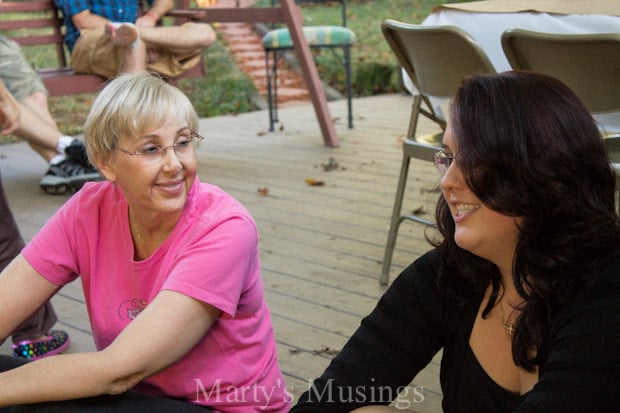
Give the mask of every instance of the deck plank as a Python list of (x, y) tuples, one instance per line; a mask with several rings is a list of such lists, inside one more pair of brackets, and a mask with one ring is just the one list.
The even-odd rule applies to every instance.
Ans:
[[(256, 221), (260, 236), (260, 248), (266, 297), (271, 310), (281, 366), (290, 392), (295, 398), (308, 389), (309, 381), (321, 373), (386, 290), (378, 281), (402, 154), (401, 147), (409, 117), (411, 97), (403, 95), (383, 95), (354, 100), (355, 129), (349, 131), (343, 121), (346, 117), (346, 101), (331, 102), (330, 107), (341, 144), (340, 148), (328, 148), (322, 145), (319, 127), (311, 105), (284, 108), (279, 112), (284, 130), (266, 134), (267, 113), (263, 111), (200, 120), (200, 132), (206, 139), (199, 149), (199, 178), (219, 186), (244, 203)], [(24, 143), (0, 146), (0, 168), (11, 205), (25, 239), (29, 240), (67, 198), (46, 196), (38, 188), (38, 182), (46, 167)], [(58, 327), (69, 331), (73, 342), (70, 352), (94, 350), (80, 284), (76, 282), (63, 288), (53, 301), (60, 318)], [(413, 160), (404, 207), (409, 211), (422, 208), (431, 218), (436, 199), (438, 178), (431, 163)], [(415, 380), (412, 386), (422, 386), (423, 402), (412, 388), (398, 405), (429, 413), (441, 412), (441, 393), (438, 382), (439, 360), (438, 356)], [(401, 227), (392, 267), (391, 280), (409, 263), (430, 248), (422, 226), (405, 222)], [(421, 118), (420, 133), (431, 133), (439, 129), (430, 122)], [(324, 186), (310, 186), (305, 182), (309, 178), (324, 182)], [(336, 169), (325, 171), (331, 157), (339, 165)], [(1, 354), (9, 354), (10, 346), (5, 342), (0, 348)]]

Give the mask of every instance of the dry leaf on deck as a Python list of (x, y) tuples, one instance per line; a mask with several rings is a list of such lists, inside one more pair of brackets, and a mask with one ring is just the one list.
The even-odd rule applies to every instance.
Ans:
[(306, 178), (305, 180), (306, 184), (310, 185), (311, 186), (323, 186), (324, 184), (324, 182), (322, 181), (316, 180), (313, 178)]
[(413, 210), (413, 214), (416, 215), (420, 215), (425, 214), (425, 211), (424, 206), (421, 206)]

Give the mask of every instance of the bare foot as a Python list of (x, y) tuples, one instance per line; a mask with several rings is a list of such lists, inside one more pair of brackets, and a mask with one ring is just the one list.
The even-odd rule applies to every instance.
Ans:
[(133, 44), (138, 40), (138, 29), (131, 23), (113, 23), (111, 22), (106, 25), (105, 30), (106, 35), (111, 42), (116, 45), (122, 47), (126, 47)]

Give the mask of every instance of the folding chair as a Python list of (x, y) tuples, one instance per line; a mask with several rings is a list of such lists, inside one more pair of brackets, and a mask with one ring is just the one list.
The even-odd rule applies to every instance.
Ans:
[[(505, 54), (513, 69), (532, 71), (548, 74), (562, 81), (572, 88), (593, 115), (606, 114), (612, 112), (620, 112), (620, 33), (579, 34), (559, 34), (543, 33), (518, 29), (509, 29), (502, 34), (502, 46)], [(620, 189), (620, 128), (611, 130), (603, 125), (600, 129), (616, 171), (616, 197)]]
[(449, 99), (455, 92), (465, 75), (479, 73), (496, 73), (495, 69), (487, 56), (478, 43), (464, 31), (454, 26), (426, 26), (409, 24), (387, 19), (381, 26), (385, 38), (400, 63), (412, 80), (418, 92), (414, 97), (407, 135), (403, 143), (403, 158), (384, 256), (382, 272), (380, 278), (381, 284), (388, 284), (391, 263), (400, 224), (405, 220), (417, 222), (427, 226), (433, 226), (435, 222), (410, 214), (402, 214), (402, 206), (408, 174), (409, 165), (412, 158), (432, 162), (434, 153), (441, 149), (442, 133), (420, 136), (416, 136), (418, 119), (420, 114), (434, 121), (445, 131), (446, 117), (431, 99)]
[(595, 114), (616, 111), (620, 111), (620, 33), (584, 34), (555, 34), (535, 32), (519, 29), (511, 29), (502, 33), (502, 46), (505, 54), (513, 69), (541, 72), (552, 76), (566, 83), (580, 98), (591, 113)]
[[(356, 36), (354, 32), (346, 27), (347, 23), (346, 14), (346, 0), (334, 0), (341, 4), (341, 11), (342, 25), (303, 26), (302, 30), (310, 48), (330, 48), (344, 67), (347, 94), (348, 116), (348, 127), (353, 129), (352, 98), (352, 76), (350, 48), (356, 41)], [(277, 82), (277, 69), (278, 63), (283, 53), (294, 48), (291, 36), (288, 28), (280, 28), (269, 31), (263, 36), (262, 43), (265, 50), (269, 114), (269, 130), (274, 132), (274, 124), (279, 121), (277, 107)], [(310, 2), (313, 0), (296, 0), (296, 3)], [(335, 49), (342, 49), (342, 55), (336, 54)], [(276, 0), (271, 0), (273, 6)]]

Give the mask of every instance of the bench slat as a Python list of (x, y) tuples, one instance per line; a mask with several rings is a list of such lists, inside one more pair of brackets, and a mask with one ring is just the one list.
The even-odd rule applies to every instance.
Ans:
[[(28, 46), (39, 45), (52, 44), (57, 43), (59, 36), (50, 34), (51, 35), (43, 35), (21, 36), (14, 36), (10, 38), (18, 43), (22, 46)], [(62, 37), (60, 36), (60, 37), (62, 41)]]
[(41, 28), (54, 28), (58, 26), (56, 18), (39, 18), (37, 19), (32, 19), (10, 20), (4, 20), (0, 21), (0, 29), (3, 30), (36, 29)]
[(61, 68), (59, 69), (40, 69), (39, 73), (51, 97), (52, 96), (61, 96), (86, 93), (92, 93), (101, 90), (106, 80), (96, 75), (84, 74), (76, 74), (69, 68)]
[(50, 10), (55, 10), (54, 2), (48, 1), (35, 1), (13, 2), (6, 2), (4, 1), (0, 4), (2, 12), (36, 12)]
[[(39, 68), (38, 72), (51, 96), (63, 96), (84, 93), (94, 93), (100, 91), (106, 80), (96, 75), (84, 74), (75, 74), (67, 63), (69, 56), (64, 45), (63, 32), (63, 22), (57, 9), (52, 0), (34, 0), (22, 2), (0, 2), (0, 11), (2, 15), (0, 21), (0, 30), (8, 37), (17, 42), (22, 46), (55, 45), (58, 68)], [(204, 77), (206, 73), (203, 59), (198, 65), (180, 76), (168, 80), (175, 85), (179, 79)], [(177, 0), (178, 9), (173, 12), (174, 15), (179, 9), (187, 9), (190, 3), (186, 0)], [(51, 33), (43, 33), (42, 29), (50, 28)], [(180, 23), (175, 20), (175, 25)]]

